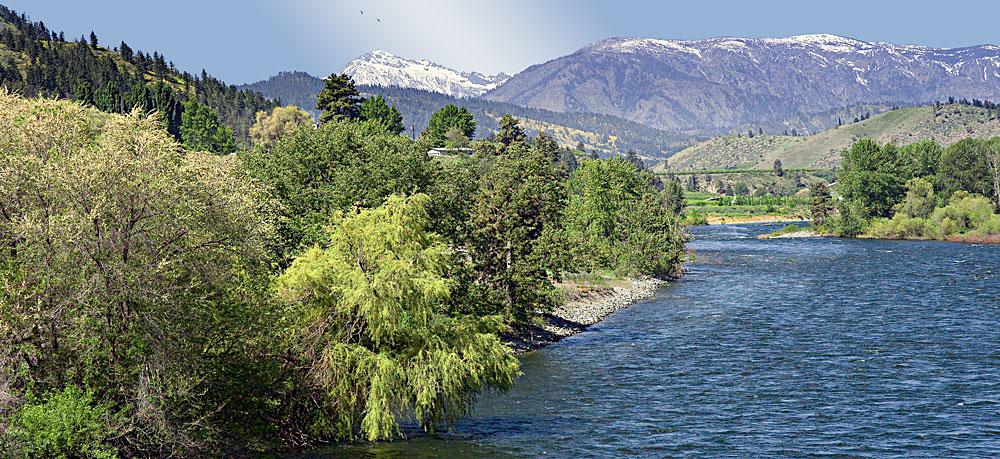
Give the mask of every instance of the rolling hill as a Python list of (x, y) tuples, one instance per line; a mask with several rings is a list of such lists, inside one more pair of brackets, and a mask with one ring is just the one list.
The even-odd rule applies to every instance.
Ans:
[(903, 108), (876, 115), (866, 120), (839, 126), (811, 136), (757, 135), (740, 134), (719, 136), (686, 148), (655, 167), (656, 171), (671, 171), (750, 168), (761, 169), (772, 168), (774, 160), (780, 159), (784, 168), (835, 168), (841, 160), (841, 153), (860, 138), (871, 138), (883, 143), (892, 142), (903, 145), (926, 139), (934, 140), (944, 146), (968, 137), (989, 138), (1000, 135), (1000, 113), (994, 110), (960, 104), (939, 105)]

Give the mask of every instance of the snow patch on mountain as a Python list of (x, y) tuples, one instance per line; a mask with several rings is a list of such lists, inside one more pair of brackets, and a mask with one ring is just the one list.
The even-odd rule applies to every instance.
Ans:
[(479, 96), (505, 82), (511, 75), (502, 72), (496, 75), (487, 75), (476, 72), (462, 72), (425, 60), (414, 60), (402, 58), (383, 50), (374, 50), (348, 63), (340, 72), (351, 76), (358, 85), (393, 86), (431, 91), (457, 97), (466, 97)]

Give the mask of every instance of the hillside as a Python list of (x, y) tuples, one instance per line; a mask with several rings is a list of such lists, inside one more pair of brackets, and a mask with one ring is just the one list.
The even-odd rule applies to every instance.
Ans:
[(795, 116), (864, 104), (915, 105), (956, 97), (991, 99), (1000, 98), (1000, 47), (989, 45), (950, 49), (861, 41), (832, 35), (804, 35), (785, 38), (720, 38), (686, 41), (639, 38), (615, 38), (597, 42), (568, 55), (525, 69), (485, 96), (489, 99), (563, 112), (581, 111), (614, 115), (666, 130), (713, 130), (724, 133), (737, 126), (758, 125)]
[(302, 109), (310, 112), (314, 118), (318, 118), (320, 111), (315, 108), (317, 101), (317, 95), (322, 91), (324, 84), (322, 79), (304, 72), (293, 71), (289, 72), (282, 72), (263, 81), (237, 86), (237, 89), (259, 92), (269, 99), (280, 99), (282, 105), (295, 105)]
[(872, 138), (882, 143), (895, 141), (899, 146), (930, 138), (945, 146), (967, 137), (988, 138), (1000, 135), (1000, 117), (998, 111), (961, 104), (914, 107), (893, 110), (856, 123), (846, 124), (812, 136), (756, 135), (751, 138), (746, 134), (727, 135), (713, 138), (683, 150), (656, 167), (656, 171), (670, 171), (745, 168), (767, 169), (773, 167), (774, 159), (780, 159), (785, 168), (832, 168), (839, 164), (842, 152), (860, 138)]
[(168, 122), (168, 130), (176, 136), (184, 101), (192, 98), (214, 109), (221, 122), (232, 128), (238, 139), (245, 145), (249, 143), (248, 132), (257, 111), (273, 108), (276, 104), (256, 92), (236, 89), (212, 77), (204, 71), (198, 76), (179, 71), (161, 54), (155, 51), (151, 54), (133, 50), (124, 42), (112, 49), (99, 44), (96, 35), (89, 40), (83, 37), (75, 41), (67, 41), (63, 34), (47, 29), (42, 22), (32, 22), (25, 16), (0, 5), (0, 85), (15, 93), (83, 100), (105, 111), (121, 113), (131, 111), (135, 106), (144, 111), (155, 109), (163, 113)]
[[(557, 142), (567, 146), (575, 146), (582, 141), (586, 150), (596, 150), (605, 155), (633, 150), (641, 157), (649, 161), (660, 160), (696, 142), (697, 138), (684, 134), (667, 132), (613, 116), (582, 113), (564, 113), (530, 108), (473, 97), (457, 98), (430, 91), (398, 87), (357, 85), (358, 90), (365, 96), (380, 94), (400, 110), (408, 134), (420, 135), (433, 113), (448, 104), (464, 106), (472, 113), (478, 125), (477, 136), (484, 137), (497, 128), (500, 115), (510, 114), (520, 119), (529, 134), (534, 135), (543, 130), (553, 135)], [(283, 104), (294, 104), (304, 109), (314, 107), (317, 95), (323, 86), (323, 80), (303, 72), (283, 72), (267, 80), (239, 87), (239, 89), (259, 91), (269, 98), (280, 98)]]

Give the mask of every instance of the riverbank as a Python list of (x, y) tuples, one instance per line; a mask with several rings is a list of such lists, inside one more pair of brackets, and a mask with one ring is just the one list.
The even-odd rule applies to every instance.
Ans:
[(567, 303), (548, 313), (539, 315), (535, 324), (523, 325), (501, 336), (516, 355), (536, 350), (583, 331), (590, 326), (599, 322), (611, 314), (644, 299), (652, 297), (658, 286), (666, 281), (646, 278), (616, 281), (602, 286), (580, 286), (576, 285), (562, 286), (567, 296)]
[(755, 223), (778, 223), (785, 222), (808, 221), (803, 216), (795, 215), (750, 215), (746, 216), (705, 216), (708, 225), (744, 224)]

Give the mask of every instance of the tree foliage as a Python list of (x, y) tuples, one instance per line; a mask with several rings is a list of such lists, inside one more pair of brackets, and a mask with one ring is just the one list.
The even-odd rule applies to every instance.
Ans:
[(394, 134), (401, 134), (405, 129), (400, 112), (393, 106), (388, 105), (385, 100), (380, 94), (375, 96), (367, 98), (361, 104), (359, 108), (359, 118), (362, 120), (375, 122), (381, 125), (388, 131)]
[(871, 216), (880, 217), (889, 216), (892, 208), (900, 199), (906, 179), (901, 175), (896, 146), (890, 144), (881, 145), (870, 139), (861, 139), (853, 145), (851, 149), (845, 152), (841, 167), (838, 171), (839, 190), (845, 200), (858, 202)]
[[(668, 210), (665, 200), (650, 183), (654, 178), (647, 172), (638, 170), (633, 163), (621, 158), (614, 158), (606, 160), (588, 160), (572, 174), (569, 183), (569, 202), (565, 212), (565, 223), (572, 245), (576, 250), (577, 265), (591, 269), (611, 269), (627, 275), (644, 275), (667, 277), (679, 275), (685, 237), (679, 227), (675, 212), (678, 202), (672, 202), (673, 209)], [(675, 194), (678, 185), (670, 185)], [(671, 199), (677, 200), (676, 194)]]
[[(436, 112), (431, 116), (426, 129), (421, 135), (431, 147), (444, 147), (448, 138), (449, 131), (454, 130), (454, 132), (461, 135), (466, 140), (470, 140), (474, 137), (476, 129), (476, 123), (473, 117), (465, 107), (459, 107), (450, 103)], [(457, 136), (453, 136), (452, 141), (458, 140)]]
[(811, 219), (813, 226), (819, 227), (823, 227), (832, 213), (834, 209), (832, 198), (829, 189), (825, 183), (820, 181), (810, 187), (810, 195), (812, 199), (810, 210)]
[(535, 151), (520, 147), (509, 150), (503, 158), (495, 161), (479, 182), (469, 217), (468, 262), (476, 274), (470, 282), (474, 284), (475, 298), (469, 302), (479, 303), (478, 309), (492, 313), (501, 313), (516, 321), (525, 321), (536, 311), (547, 310), (564, 300), (551, 282), (566, 265), (565, 250), (561, 228), (561, 213), (565, 204), (566, 190), (558, 170), (547, 157)]
[(428, 232), (427, 195), (416, 195), (410, 198), (390, 197), (381, 207), (340, 214), (331, 221), (330, 239), (324, 248), (314, 248), (297, 258), (279, 280), (280, 291), (290, 303), (290, 329), (297, 354), (308, 368), (308, 382), (318, 388), (329, 417), (314, 424), (315, 432), (346, 440), (359, 436), (368, 440), (389, 439), (399, 434), (398, 415), (412, 411), (418, 422), (428, 430), (463, 415), (471, 408), (476, 392), (488, 388), (504, 390), (512, 386), (519, 364), (497, 337), (499, 322), (471, 317), (450, 317), (435, 312), (448, 297), (453, 285), (444, 275), (449, 258), (449, 248), (441, 237)]
[(250, 136), (255, 146), (271, 146), (279, 139), (290, 135), (303, 126), (311, 125), (313, 121), (309, 113), (300, 109), (296, 106), (287, 106), (285, 107), (276, 107), (271, 112), (264, 111), (258, 112), (256, 116), (256, 123), (250, 128)]
[(347, 119), (356, 119), (359, 115), (359, 108), (362, 101), (352, 78), (345, 74), (338, 75), (334, 73), (325, 79), (324, 89), (318, 94), (316, 109), (322, 111), (319, 118), (320, 123), (325, 123)]
[(259, 190), (239, 170), (234, 158), (184, 151), (153, 119), (140, 115), (104, 115), (77, 104), (40, 99), (26, 100), (0, 93), (0, 307), (0, 387), (17, 395), (0, 398), (0, 413), (10, 412), (9, 403), (77, 386), (94, 395), (94, 407), (105, 407), (115, 417), (107, 419), (109, 432), (117, 432), (111, 444), (127, 455), (154, 455), (165, 444), (177, 453), (192, 452), (213, 443), (218, 429), (240, 404), (236, 401), (254, 382), (227, 379), (219, 367), (245, 364), (253, 346), (246, 345), (262, 325), (259, 296), (248, 287), (263, 275), (263, 242), (269, 229), (261, 217)]
[(190, 100), (184, 104), (184, 110), (181, 115), (180, 135), (185, 147), (192, 150), (219, 153), (230, 153), (236, 151), (236, 142), (232, 131), (229, 127), (219, 123), (216, 112), (209, 107), (194, 100)]
[(270, 149), (257, 149), (243, 154), (243, 162), (251, 173), (267, 186), (274, 199), (280, 203), (278, 226), (279, 239), (272, 249), (277, 260), (283, 263), (301, 250), (325, 240), (325, 228), (336, 211), (356, 206), (366, 208), (377, 207), (390, 194), (408, 194), (422, 190), (429, 184), (428, 156), (407, 138), (389, 133), (382, 125), (372, 122), (356, 122), (342, 121), (323, 124), (317, 129), (301, 129), (281, 139)]

